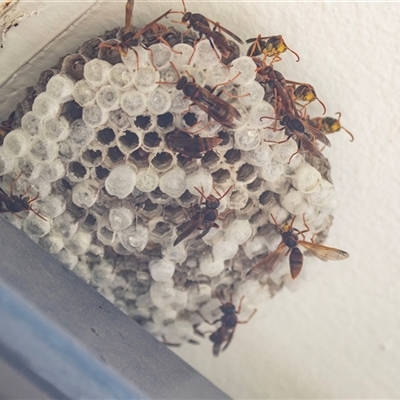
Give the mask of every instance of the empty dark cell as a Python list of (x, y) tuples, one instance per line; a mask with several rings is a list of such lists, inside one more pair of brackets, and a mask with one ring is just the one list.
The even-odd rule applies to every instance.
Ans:
[(248, 190), (254, 192), (260, 189), (263, 184), (264, 180), (258, 177), (253, 181), (253, 182), (247, 185)]
[(124, 157), (124, 155), (117, 146), (113, 146), (115, 147), (112, 147), (107, 150), (107, 154), (110, 160), (114, 162), (117, 162), (123, 159)]
[(97, 58), (99, 50), (98, 46), (103, 41), (99, 38), (93, 38), (84, 43), (78, 50), (78, 54), (79, 53), (91, 59)]
[(55, 74), (55, 70), (44, 70), (40, 75), (36, 87), (41, 90), (39, 91), (41, 92), (45, 90), (46, 86), (49, 81)]
[[(101, 48), (100, 50), (99, 48), (98, 58), (106, 61), (113, 65), (117, 64), (122, 62), (121, 56), (119, 52), (114, 48)], [(111, 45), (119, 43), (118, 42), (118, 41), (114, 39), (110, 39), (112, 40), (106, 41), (106, 43)]]
[(242, 198), (241, 192), (239, 191), (233, 191), (230, 196), (230, 201), (234, 203), (240, 199)]
[(196, 33), (192, 30), (186, 30), (183, 34), (183, 35), (182, 39), (183, 43), (188, 44), (193, 47), (194, 47), (195, 43), (199, 42), (198, 41), (198, 37)]
[(67, 211), (68, 211), (73, 215), (75, 219), (80, 220), (81, 220), (87, 216), (88, 210), (80, 207), (71, 202), (72, 203), (69, 203), (67, 207)]
[(228, 144), (230, 141), (230, 137), (231, 137), (228, 132), (223, 131), (219, 131), (218, 133), (218, 137), (223, 140), (222, 141), (220, 144), (220, 146), (224, 146)]
[(110, 172), (109, 170), (101, 166), (97, 166), (95, 169), (97, 178), (101, 180), (107, 178)]
[(158, 187), (153, 191), (151, 192), (151, 196), (155, 199), (161, 199), (165, 200), (169, 198), (169, 196), (163, 192), (161, 191), (159, 187)]
[(95, 226), (97, 222), (97, 218), (92, 214), (88, 214), (83, 224), (86, 227), (91, 228)]
[(158, 222), (155, 227), (153, 231), (153, 234), (160, 236), (163, 236), (172, 231), (170, 225), (164, 222)]
[(78, 54), (74, 54), (65, 58), (64, 63), (66, 64), (65, 67), (65, 72), (70, 75), (77, 80), (79, 80), (83, 79), (84, 66), (86, 62), (85, 58)]
[(149, 153), (140, 148), (130, 154), (130, 160), (138, 167), (144, 167), (148, 166), (148, 161)]
[(231, 40), (228, 40), (229, 57), (225, 57), (221, 56), (221, 62), (226, 65), (230, 65), (232, 61), (240, 56), (240, 48), (236, 43)]
[(127, 127), (128, 125), (129, 127), (129, 117), (122, 109), (118, 109), (109, 112), (109, 120), (115, 124), (118, 127), (122, 129)]
[(191, 193), (187, 190), (180, 196), (179, 200), (183, 203), (196, 203), (197, 201), (197, 197), (196, 197)]
[(135, 133), (128, 130), (126, 130), (123, 135), (119, 139), (121, 143), (122, 144), (127, 147), (131, 149), (135, 148), (137, 147), (139, 143), (139, 139), (138, 137)]
[(260, 195), (259, 200), (260, 204), (263, 205), (267, 204), (272, 198), (273, 196), (273, 192), (269, 191), (265, 191)]
[(86, 175), (87, 171), (86, 169), (81, 163), (77, 162), (74, 162), (70, 163), (68, 168), (70, 172), (74, 174), (77, 178), (82, 178)]
[(68, 190), (71, 190), (72, 188), (71, 184), (65, 179), (61, 179), (61, 183), (64, 188)]
[(261, 217), (262, 219), (262, 210), (260, 210), (255, 213), (255, 214), (251, 216), (250, 221), (249, 219), (250, 224), (256, 223), (258, 222)]
[(146, 130), (150, 125), (150, 116), (137, 116), (134, 122), (135, 126), (144, 130)]
[(142, 210), (146, 212), (151, 212), (158, 208), (159, 205), (157, 204), (152, 203), (151, 200), (148, 199), (143, 203)]
[(195, 160), (189, 157), (184, 156), (180, 154), (178, 154), (177, 157), (177, 161), (179, 166), (183, 168), (192, 163), (196, 161)]
[(71, 101), (64, 104), (62, 113), (69, 121), (73, 121), (82, 118), (82, 108), (79, 104), (74, 101)]
[(105, 145), (107, 145), (111, 143), (114, 139), (115, 138), (115, 134), (113, 130), (110, 128), (105, 128), (97, 132), (97, 138), (99, 142)]
[(144, 145), (148, 146), (146, 147), (154, 148), (158, 146), (161, 141), (161, 139), (156, 132), (148, 132), (144, 137)]
[(220, 169), (212, 173), (213, 181), (217, 183), (222, 183), (220, 184), (227, 182), (230, 178), (230, 174), (228, 170), (222, 169)]
[(237, 180), (240, 182), (246, 181), (254, 172), (254, 166), (253, 166), (249, 164), (243, 164), (239, 169), (237, 173)]
[(187, 214), (185, 210), (180, 206), (175, 204), (171, 204), (171, 205), (165, 207), (163, 217), (164, 215), (165, 220), (174, 222), (175, 224), (179, 224), (184, 222), (187, 218)]
[(158, 116), (157, 117), (157, 125), (162, 128), (166, 128), (171, 125), (172, 125), (173, 121), (173, 115), (169, 112), (166, 113)]
[(241, 156), (241, 151), (237, 149), (231, 149), (227, 151), (224, 156), (225, 159), (228, 164), (233, 164), (240, 160)]
[(245, 211), (252, 209), (254, 204), (252, 199), (250, 198), (248, 198), (246, 205), (240, 210)]
[(163, 34), (163, 37), (168, 43), (171, 47), (179, 43), (182, 43), (182, 36), (183, 36), (182, 32), (171, 26), (168, 28), (169, 32), (165, 34)]
[(24, 114), (27, 112), (32, 110), (32, 105), (35, 98), (36, 98), (39, 93), (36, 88), (31, 86), (32, 87), (27, 87), (25, 90), (25, 96), (17, 108), (18, 114)]
[(198, 121), (197, 117), (194, 113), (190, 112), (187, 112), (183, 117), (183, 119), (188, 126), (194, 126)]
[(98, 150), (89, 149), (82, 153), (82, 158), (89, 163), (95, 164), (97, 162), (102, 159), (102, 152), (99, 150)]
[[(108, 40), (116, 38), (120, 33), (121, 29), (119, 28), (114, 28), (114, 29), (107, 31), (105, 31), (104, 36), (104, 40)], [(133, 28), (132, 31), (133, 33), (135, 30), (135, 34), (138, 30), (139, 29)]]
[(103, 256), (102, 254), (97, 254), (90, 251), (89, 251), (85, 253), (85, 259), (87, 263), (92, 264), (96, 264), (100, 262), (102, 260)]
[(162, 169), (166, 168), (170, 166), (172, 162), (172, 158), (171, 154), (164, 152), (160, 153), (158, 153), (153, 159), (151, 163), (155, 168)]
[(205, 153), (201, 160), (202, 165), (205, 166), (211, 166), (215, 164), (219, 161), (219, 155), (212, 150)]

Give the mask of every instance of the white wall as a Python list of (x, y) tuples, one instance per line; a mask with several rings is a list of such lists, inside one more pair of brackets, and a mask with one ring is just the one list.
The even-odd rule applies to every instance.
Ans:
[[(285, 54), (279, 68), (289, 79), (312, 83), (327, 107), (329, 116), (341, 110), (343, 125), (356, 135), (353, 144), (344, 132), (331, 136), (332, 148), (324, 150), (332, 164), (333, 177), (338, 195), (336, 217), (327, 244), (349, 251), (350, 259), (338, 263), (314, 262), (318, 278), (303, 284), (295, 294), (285, 290), (267, 303), (259, 305), (259, 311), (249, 324), (239, 326), (231, 346), (216, 360), (211, 353), (211, 345), (207, 340), (200, 346), (187, 346), (177, 349), (177, 353), (234, 398), (389, 398), (400, 397), (398, 374), (400, 367), (400, 252), (398, 244), (400, 183), (400, 50), (400, 7), (398, 3), (295, 3), (241, 2), (187, 2), (188, 9), (204, 13), (244, 38), (253, 37), (260, 33), (264, 35), (282, 34), (287, 42), (302, 58), (297, 64), (291, 54)], [(59, 57), (73, 51), (85, 40), (124, 22), (124, 2), (100, 2), (52, 2), (20, 3), (25, 10), (42, 9), (38, 15), (25, 19), (9, 31), (4, 49), (0, 52), (1, 120), (8, 116), (21, 96), (20, 88), (34, 83), (40, 71), (53, 65)], [(143, 2), (136, 0), (134, 20), (139, 26), (170, 8), (181, 10), (180, 2)], [(321, 109), (316, 105), (309, 112), (319, 114)], [(80, 19), (85, 10), (90, 10)]]

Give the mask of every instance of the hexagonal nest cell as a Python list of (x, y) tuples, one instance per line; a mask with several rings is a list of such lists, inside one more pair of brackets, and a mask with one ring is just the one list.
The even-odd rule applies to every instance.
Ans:
[[(230, 51), (219, 48), (215, 32), (210, 40), (199, 40), (196, 31), (181, 32), (171, 27), (159, 36), (144, 30), (136, 45), (128, 43), (123, 31), (116, 29), (83, 44), (76, 53), (62, 58), (57, 65), (42, 73), (36, 86), (26, 89), (26, 97), (18, 106), (10, 119), (2, 124), (3, 145), (0, 149), (1, 205), (4, 216), (158, 338), (175, 345), (193, 340), (204, 319), (213, 320), (220, 312), (219, 298), (229, 299), (232, 294), (238, 299), (244, 296), (243, 307), (250, 312), (258, 302), (272, 296), (292, 279), (287, 252), (295, 246), (280, 242), (292, 227), (317, 243), (325, 238), (333, 218), (334, 193), (328, 160), (321, 154), (321, 126), (305, 117), (297, 104), (303, 100), (295, 94), (298, 84), (290, 83), (267, 60), (278, 58), (252, 44), (254, 54), (242, 57), (237, 43), (227, 40)], [(255, 277), (245, 276), (252, 267), (283, 246), (281, 265), (268, 265)]]

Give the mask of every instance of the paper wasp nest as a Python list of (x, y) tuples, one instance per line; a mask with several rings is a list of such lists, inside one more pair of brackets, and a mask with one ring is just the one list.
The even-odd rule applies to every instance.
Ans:
[[(251, 266), (277, 247), (282, 238), (270, 218), (271, 213), (280, 224), (297, 215), (296, 225), (301, 227), (303, 213), (310, 228), (309, 234), (323, 240), (332, 221), (334, 189), (329, 177), (330, 165), (325, 158), (318, 159), (303, 153), (291, 157), (298, 149), (294, 139), (280, 144), (267, 143), (285, 138), (285, 132), (274, 128), (274, 107), (270, 104), (272, 92), (256, 81), (256, 65), (251, 58), (236, 54), (231, 69), (222, 64), (207, 40), (197, 43), (193, 56), (193, 33), (183, 34), (171, 28), (176, 40), (172, 49), (161, 43), (151, 45), (151, 53), (139, 47), (122, 57), (114, 49), (98, 48), (102, 40), (112, 40), (121, 33), (116, 30), (84, 43), (75, 54), (66, 55), (54, 68), (43, 72), (36, 86), (27, 89), (27, 94), (16, 110), (12, 131), (8, 133), (0, 150), (1, 187), (8, 195), (12, 181), (14, 194), (40, 195), (30, 206), (46, 220), (31, 212), (3, 214), (47, 251), (93, 286), (107, 298), (157, 337), (173, 344), (193, 340), (193, 326), (201, 322), (197, 309), (210, 319), (220, 305), (214, 293), (245, 295), (244, 307), (252, 310), (258, 302), (272, 296), (286, 283), (292, 283), (286, 259), (274, 273), (257, 280), (245, 280), (244, 276)], [(176, 88), (177, 71), (198, 85), (212, 87), (221, 84), (220, 97), (233, 106), (242, 115), (234, 130), (221, 126)], [(172, 245), (191, 220), (195, 205), (202, 201), (199, 191), (219, 197), (226, 193), (220, 202), (218, 228), (213, 227), (205, 237), (198, 239), (201, 230), (196, 229), (177, 245)], [(204, 138), (219, 137), (219, 144), (198, 159), (171, 149), (166, 139), (175, 128)]]

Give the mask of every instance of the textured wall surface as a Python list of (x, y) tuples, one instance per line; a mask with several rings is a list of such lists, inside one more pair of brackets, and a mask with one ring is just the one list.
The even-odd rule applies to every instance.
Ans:
[[(400, 60), (398, 29), (400, 9), (396, 3), (330, 3), (210, 2), (205, 6), (198, 2), (187, 1), (188, 10), (201, 12), (245, 38), (254, 37), (259, 33), (266, 35), (282, 34), (286, 41), (302, 58), (298, 64), (290, 54), (285, 54), (278, 68), (293, 80), (311, 82), (328, 109), (328, 115), (342, 111), (342, 124), (356, 136), (353, 144), (344, 132), (331, 136), (332, 148), (324, 150), (332, 164), (332, 174), (338, 196), (337, 215), (326, 244), (349, 251), (351, 258), (340, 263), (307, 262), (311, 282), (300, 282), (295, 293), (285, 290), (267, 303), (259, 305), (259, 310), (251, 323), (238, 327), (230, 348), (217, 359), (212, 356), (210, 343), (206, 340), (199, 346), (187, 346), (177, 349), (177, 353), (233, 398), (392, 398), (400, 396), (396, 371), (400, 368), (399, 338), (400, 318), (398, 305), (400, 301), (397, 236), (399, 217), (399, 167), (398, 112)], [(53, 65), (61, 56), (73, 51), (85, 40), (123, 23), (124, 2), (48, 2), (22, 3), (18, 5), (27, 15), (36, 9), (41, 12), (21, 21), (7, 33), (7, 39), (0, 53), (1, 88), (0, 115), (4, 120), (22, 96), (21, 88), (35, 83), (40, 71)], [(181, 10), (180, 2), (136, 2), (134, 22), (140, 26), (170, 8)], [(312, 115), (320, 114), (319, 105), (309, 108)]]

